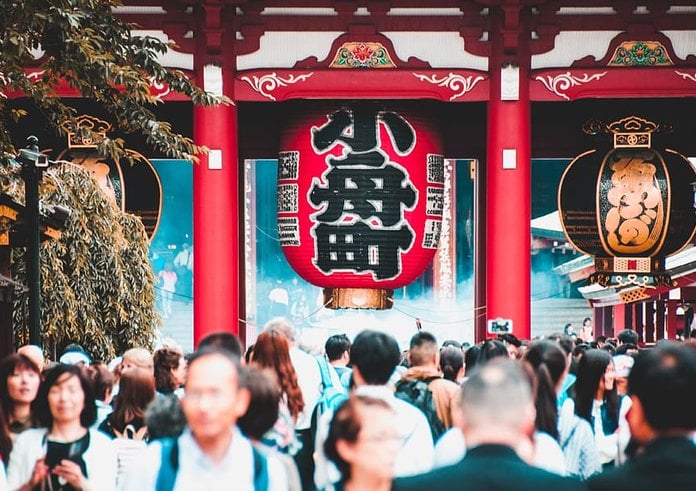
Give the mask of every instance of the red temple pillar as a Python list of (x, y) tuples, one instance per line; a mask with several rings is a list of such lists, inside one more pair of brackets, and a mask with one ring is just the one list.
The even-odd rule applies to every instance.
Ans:
[(677, 336), (677, 324), (678, 320), (677, 315), (677, 309), (679, 305), (680, 301), (671, 299), (667, 301), (667, 318), (666, 327), (667, 339), (675, 340)]
[[(193, 176), (194, 226), (194, 346), (198, 345), (199, 340), (211, 332), (224, 331), (239, 334), (239, 250), (238, 229), (239, 225), (238, 192), (239, 167), (238, 162), (237, 109), (235, 105), (219, 106), (208, 108), (194, 107), (193, 126), (194, 141), (198, 144), (207, 146), (210, 150), (207, 155), (200, 155), (200, 162), (194, 166)], [(233, 85), (233, 70), (212, 65), (200, 66), (196, 73), (198, 82), (206, 91), (230, 96)]]
[(607, 337), (616, 337), (619, 332), (623, 331), (626, 327), (626, 304), (619, 304), (614, 306), (613, 307), (613, 322), (612, 329), (605, 329), (603, 334)]
[(488, 125), (486, 173), (486, 269), (487, 319), (505, 318), (513, 320), (513, 332), (517, 337), (527, 339), (531, 338), (531, 296), (530, 277), (531, 245), (531, 158), (530, 107), (527, 70), (522, 67), (510, 67), (502, 68), (491, 60), (490, 79), (491, 92), (488, 107)]

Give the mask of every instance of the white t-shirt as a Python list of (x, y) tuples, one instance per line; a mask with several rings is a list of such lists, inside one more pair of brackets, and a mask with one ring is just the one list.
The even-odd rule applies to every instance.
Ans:
[(608, 435), (604, 434), (602, 426), (601, 410), (602, 402), (594, 399), (591, 413), (594, 422), (593, 429), (600, 460), (602, 464), (613, 462), (617, 465), (622, 465), (625, 461), (625, 449), (630, 439), (630, 429), (626, 420), (626, 416), (632, 404), (630, 397), (622, 397), (620, 403), (618, 426), (617, 430), (613, 433)]
[[(179, 438), (179, 465), (173, 491), (187, 491), (191, 490), (220, 491), (231, 489), (238, 491), (254, 491), (254, 470), (253, 455), (251, 443), (238, 429), (234, 428), (231, 444), (221, 462), (215, 464), (203, 453), (187, 428)], [(126, 469), (120, 490), (125, 491), (154, 491), (161, 462), (161, 443), (155, 440), (148, 445), (137, 457), (131, 466)], [(265, 454), (268, 463), (269, 491), (287, 491), (288, 487), (287, 475), (283, 464), (275, 457), (269, 454)]]
[[(534, 432), (535, 453), (534, 466), (561, 475), (566, 475), (566, 469), (564, 456), (559, 445), (551, 436), (544, 432)], [(466, 454), (466, 445), (465, 438), (462, 432), (459, 428), (453, 427), (443, 434), (438, 441), (435, 447), (435, 454), (434, 467), (437, 468), (455, 464), (462, 460)]]
[[(93, 489), (101, 491), (116, 490), (117, 460), (116, 450), (111, 440), (99, 431), (90, 428), (90, 443), (83, 456), (87, 472), (87, 478)], [(30, 479), (37, 460), (46, 454), (46, 428), (25, 430), (17, 437), (10, 455), (10, 463), (7, 471), (8, 489), (16, 489), (27, 483)]]

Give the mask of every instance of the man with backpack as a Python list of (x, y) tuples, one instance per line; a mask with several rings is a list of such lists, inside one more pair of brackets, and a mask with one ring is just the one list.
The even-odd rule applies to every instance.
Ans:
[(144, 491), (179, 491), (197, 489), (209, 491), (228, 489), (251, 491), (286, 491), (288, 486), (285, 469), (278, 460), (257, 450), (236, 426), (237, 419), (244, 414), (249, 402), (249, 391), (239, 385), (240, 366), (238, 358), (222, 349), (204, 349), (194, 354), (189, 363), (185, 395), (180, 402), (187, 421), (187, 427), (179, 438), (167, 438), (152, 442), (136, 459), (134, 465), (127, 469), (122, 489)]
[(454, 382), (444, 379), (439, 370), (439, 359), (440, 351), (435, 337), (428, 332), (420, 331), (411, 338), (408, 356), (410, 367), (396, 385), (395, 396), (413, 405), (422, 411), (428, 421), (434, 443), (452, 424), (452, 407), (459, 394), (459, 386)]
[[(351, 363), (353, 370), (354, 394), (364, 396), (383, 399), (394, 409), (395, 422), (400, 439), (400, 446), (396, 458), (394, 471), (396, 476), (407, 476), (417, 474), (431, 470), (434, 458), (434, 447), (427, 421), (423, 413), (410, 404), (395, 397), (389, 381), (400, 359), (400, 351), (397, 341), (388, 334), (367, 329), (356, 336), (351, 347)], [(326, 488), (340, 479), (340, 474), (334, 465), (324, 455), (324, 446), (333, 412), (329, 411), (322, 415), (318, 427), (316, 442), (316, 471), (314, 477), (315, 484), (318, 489)]]

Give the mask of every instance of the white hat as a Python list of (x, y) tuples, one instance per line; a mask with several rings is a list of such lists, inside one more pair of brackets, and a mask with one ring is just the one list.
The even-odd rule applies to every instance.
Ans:
[(91, 363), (91, 359), (87, 353), (82, 350), (75, 349), (64, 352), (59, 359), (59, 362), (63, 364), (75, 365), (82, 364), (88, 365)]
[(613, 357), (616, 374), (617, 377), (628, 377), (633, 366), (635, 362), (634, 358), (628, 355), (617, 355)]

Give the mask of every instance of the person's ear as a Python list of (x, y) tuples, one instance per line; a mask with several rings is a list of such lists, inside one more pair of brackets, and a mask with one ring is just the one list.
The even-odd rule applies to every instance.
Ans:
[(359, 368), (357, 366), (353, 366), (352, 371), (352, 376), (354, 384), (355, 385), (357, 386), (366, 384), (365, 380), (360, 372)]
[(532, 438), (535, 431), (536, 409), (532, 401), (524, 408), (524, 415), (523, 424), (521, 429), (525, 436)]
[(235, 405), (235, 413), (238, 418), (243, 416), (247, 412), (250, 402), (251, 395), (249, 389), (242, 387), (238, 388), (234, 405)]
[(355, 460), (354, 457), (356, 453), (355, 445), (344, 440), (336, 440), (336, 450), (339, 456), (345, 461), (349, 463), (353, 462)]
[(654, 431), (648, 422), (645, 413), (644, 407), (639, 398), (632, 394), (630, 397), (632, 404), (626, 416), (632, 437), (637, 440), (643, 443), (650, 441), (655, 435)]

